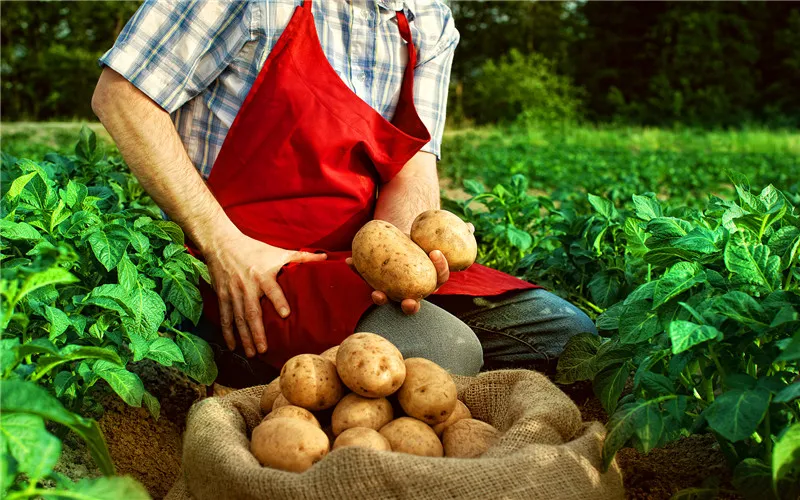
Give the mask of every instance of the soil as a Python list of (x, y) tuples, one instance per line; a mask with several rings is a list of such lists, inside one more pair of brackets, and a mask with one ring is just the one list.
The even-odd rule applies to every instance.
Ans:
[[(140, 375), (147, 389), (162, 402), (161, 417), (156, 422), (144, 408), (131, 408), (111, 394), (102, 399), (106, 412), (99, 421), (119, 474), (131, 475), (145, 485), (155, 500), (163, 498), (177, 478), (180, 471), (181, 455), (181, 439), (187, 414), (191, 404), (205, 396), (207, 388), (194, 383), (176, 370), (141, 362), (135, 371)], [(618, 463), (622, 469), (628, 498), (634, 500), (657, 500), (668, 499), (679, 490), (700, 485), (705, 478), (714, 475), (720, 478), (722, 490), (731, 490), (730, 474), (712, 436), (700, 435), (682, 439), (665, 447), (643, 455), (633, 449), (624, 449), (618, 455)], [(99, 475), (88, 452), (78, 438), (68, 437), (58, 470), (74, 479)], [(607, 415), (587, 382), (561, 388), (578, 404), (584, 420), (607, 421)], [(726, 499), (739, 498), (734, 496), (722, 496)]]

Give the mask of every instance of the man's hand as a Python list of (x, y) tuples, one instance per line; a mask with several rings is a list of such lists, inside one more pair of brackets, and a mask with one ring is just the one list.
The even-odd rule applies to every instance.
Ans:
[(235, 349), (236, 341), (233, 331), (234, 323), (246, 355), (252, 357), (267, 350), (267, 345), (260, 303), (260, 298), (265, 295), (282, 318), (286, 318), (290, 313), (289, 305), (277, 281), (277, 275), (283, 265), (292, 262), (308, 262), (325, 260), (327, 255), (293, 251), (274, 247), (239, 233), (238, 237), (227, 240), (224, 244), (205, 254), (213, 286), (219, 299), (220, 317), (223, 336), (229, 349)]

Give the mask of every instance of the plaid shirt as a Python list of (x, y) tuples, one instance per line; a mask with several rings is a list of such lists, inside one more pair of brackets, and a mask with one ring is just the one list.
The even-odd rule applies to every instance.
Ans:
[[(251, 0), (247, 1), (195, 0), (146, 0), (124, 28), (113, 47), (100, 58), (100, 64), (112, 68), (170, 113), (190, 158), (204, 177), (208, 176), (229, 128), (264, 62), (302, 0)], [(391, 119), (397, 102), (407, 59), (407, 51), (395, 20), (397, 10), (403, 9), (410, 22), (413, 40), (418, 50), (414, 89), (416, 109), (433, 139), (421, 149), (439, 157), (453, 53), (459, 39), (449, 8), (438, 0), (319, 0), (313, 3), (313, 13), (324, 53), (336, 72), (354, 93), (387, 119)]]

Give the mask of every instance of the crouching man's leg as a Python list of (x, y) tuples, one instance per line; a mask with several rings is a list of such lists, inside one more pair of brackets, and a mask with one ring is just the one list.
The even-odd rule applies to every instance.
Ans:
[(422, 305), (419, 312), (413, 315), (407, 315), (402, 312), (398, 304), (392, 303), (370, 309), (361, 319), (356, 328), (356, 332), (370, 332), (382, 336), (396, 345), (405, 358), (420, 357), (433, 361), (453, 374), (475, 376), (479, 371), (483, 362), (483, 353), (480, 341), (471, 328), (453, 315), (431, 303), (426, 301)]
[(494, 297), (479, 298), (459, 296), (437, 296), (428, 298), (456, 316), (474, 330), (484, 349), (484, 369), (531, 368), (551, 373), (555, 370), (557, 360), (569, 338), (583, 332), (597, 333), (596, 327), (589, 317), (575, 306), (555, 295), (542, 289), (536, 289), (517, 292), (510, 292)]

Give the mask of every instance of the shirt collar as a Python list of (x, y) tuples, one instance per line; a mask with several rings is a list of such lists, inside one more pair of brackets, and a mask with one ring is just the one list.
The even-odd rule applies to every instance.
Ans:
[(384, 9), (396, 12), (397, 11), (404, 10), (410, 22), (415, 16), (415, 4), (414, 0), (377, 0), (378, 6)]

